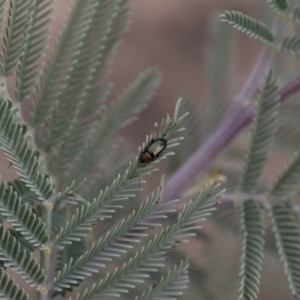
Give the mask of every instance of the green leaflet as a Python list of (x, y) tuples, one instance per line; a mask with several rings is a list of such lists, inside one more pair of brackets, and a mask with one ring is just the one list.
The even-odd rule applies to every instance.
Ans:
[(64, 80), (63, 80), (72, 64), (72, 58), (82, 40), (90, 19), (88, 17), (93, 7), (91, 0), (81, 1), (83, 0), (75, 0), (62, 29), (50, 58), (49, 59), (41, 77), (35, 87), (33, 111), (31, 113), (31, 122), (32, 126), (37, 127), (44, 123), (47, 118), (60, 90)]
[(294, 190), (299, 183), (300, 181), (300, 147), (294, 154), (294, 155), (290, 160), (290, 161), (287, 165), (278, 176), (275, 180), (270, 190), (270, 194), (272, 198), (279, 199), (283, 200), (286, 199), (293, 194)]
[(10, 276), (7, 274), (5, 274), (3, 268), (0, 268), (0, 297), (3, 299), (7, 299), (24, 300), (28, 300), (30, 299), (28, 294), (23, 291), (25, 290), (18, 288), (20, 287), (16, 284), (14, 279), (10, 279)]
[(181, 261), (179, 265), (175, 265), (172, 270), (169, 271), (165, 276), (161, 277), (161, 279), (158, 283), (154, 283), (148, 290), (141, 295), (136, 297), (135, 300), (151, 300), (149, 299), (158, 300), (166, 300), (170, 299), (171, 300), (175, 298), (173, 297), (180, 296), (183, 294), (182, 290), (186, 289), (188, 281), (189, 281), (188, 276), (188, 265), (187, 261)]
[(49, 23), (51, 22), (52, 6), (53, 0), (31, 0), (30, 3), (28, 17), (25, 26), (25, 36), (22, 40), (23, 47), (22, 48), (22, 54), (18, 65), (16, 79), (16, 92), (15, 90), (16, 99), (21, 102), (27, 99), (31, 92), (38, 75), (42, 56), (46, 46), (46, 42), (49, 37)]
[(287, 0), (267, 0), (267, 2), (269, 5), (273, 10), (275, 12), (278, 14), (282, 14), (286, 12), (289, 6), (289, 1)]
[(299, 266), (300, 250), (300, 230), (299, 223), (294, 218), (293, 212), (293, 208), (287, 203), (280, 203), (276, 204), (273, 204), (269, 211), (269, 216), (275, 236), (278, 250), (281, 259), (283, 263), (284, 268), (289, 284), (289, 285), (294, 297), (299, 298), (300, 296), (300, 278), (298, 266)]
[(45, 228), (46, 226), (42, 221), (32, 210), (28, 208), (27, 204), (23, 204), (11, 187), (7, 188), (5, 183), (0, 184), (0, 212), (2, 217), (4, 218), (14, 227), (16, 231), (20, 232), (25, 239), (33, 246), (42, 249), (44, 248), (44, 244), (48, 241), (48, 236)]
[[(3, 42), (1, 54), (1, 74), (4, 76), (8, 76), (13, 74), (18, 63), (22, 50), (22, 45), (25, 31), (26, 27), (25, 25), (28, 20), (28, 14), (30, 2), (29, 0), (19, 1), (21, 0), (11, 0), (8, 15), (8, 23), (6, 27), (6, 31), (3, 38)], [(3, 8), (4, 3), (5, 5), (5, 0), (0, 3), (1, 11)]]
[(157, 272), (159, 267), (164, 266), (163, 260), (167, 252), (171, 250), (174, 243), (184, 241), (190, 236), (194, 236), (193, 230), (201, 228), (195, 224), (207, 218), (215, 208), (213, 207), (215, 199), (222, 193), (218, 190), (218, 186), (211, 184), (203, 188), (196, 199), (186, 204), (178, 215), (173, 225), (169, 227), (165, 227), (161, 232), (148, 242), (147, 246), (143, 247), (141, 251), (138, 252), (120, 268), (116, 268), (114, 272), (109, 274), (97, 284), (94, 285), (83, 293), (77, 296), (76, 300), (99, 299), (99, 295), (119, 295), (128, 291), (128, 288), (134, 288), (138, 277), (140, 282), (143, 282), (143, 278), (145, 278), (149, 272)]
[(264, 252), (264, 231), (265, 233), (262, 217), (262, 212), (259, 201), (249, 199), (242, 201), (239, 205), (240, 221), (242, 240), (242, 251), (239, 278), (240, 276), (239, 300), (249, 299), (255, 300), (258, 296)]
[(242, 173), (240, 179), (240, 188), (242, 192), (249, 193), (253, 192), (256, 188), (260, 179), (268, 157), (270, 148), (273, 143), (275, 133), (277, 129), (277, 120), (279, 105), (278, 99), (274, 99), (271, 104), (268, 104), (268, 108), (266, 109), (265, 99), (277, 89), (277, 84), (272, 70), (268, 75), (259, 93), (254, 116), (252, 123), (249, 144), (247, 149)]
[(0, 228), (0, 257), (1, 263), (5, 268), (8, 267), (18, 273), (22, 278), (26, 282), (32, 287), (34, 287), (38, 290), (44, 282), (46, 278), (44, 272), (39, 265), (36, 260), (31, 257), (31, 253), (22, 246), (15, 238), (10, 235), (9, 231), (4, 232), (3, 225)]
[(259, 41), (267, 45), (269, 45), (273, 43), (274, 37), (270, 29), (266, 25), (261, 22), (254, 19), (240, 12), (236, 11), (225, 11), (225, 13), (221, 15), (221, 20), (231, 25), (238, 30)]
[(51, 184), (45, 175), (41, 174), (39, 170), (39, 163), (37, 157), (37, 153), (31, 148), (26, 136), (24, 135), (22, 126), (14, 122), (14, 112), (11, 108), (11, 103), (3, 98), (0, 98), (0, 146), (3, 150), (9, 161), (18, 172), (20, 178), (31, 191), (34, 192), (37, 197), (42, 203), (46, 204), (54, 192)]

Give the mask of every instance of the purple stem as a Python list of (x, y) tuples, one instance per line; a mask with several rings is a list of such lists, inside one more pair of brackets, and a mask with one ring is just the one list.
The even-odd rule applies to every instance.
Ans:
[[(251, 121), (253, 114), (253, 107), (241, 102), (236, 102), (233, 106), (227, 117), (221, 125), (216, 130), (187, 160), (170, 178), (164, 186), (163, 201), (168, 201), (177, 198), (201, 171), (202, 171), (212, 162), (216, 155), (220, 153), (239, 132)], [(293, 95), (300, 90), (300, 75), (289, 82), (274, 94), (267, 98), (266, 102), (270, 101), (273, 97), (278, 96), (280, 101), (284, 102)]]

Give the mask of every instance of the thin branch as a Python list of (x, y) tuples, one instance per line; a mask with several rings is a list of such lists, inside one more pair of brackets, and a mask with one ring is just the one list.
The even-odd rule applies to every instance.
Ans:
[[(236, 102), (224, 121), (216, 130), (194, 153), (170, 178), (165, 185), (164, 190), (163, 201), (168, 201), (176, 198), (183, 192), (190, 182), (212, 162), (216, 155), (218, 155), (240, 131), (248, 125), (252, 118), (253, 114), (253, 106), (245, 103)], [(284, 102), (300, 90), (300, 74), (298, 76), (286, 84), (279, 90), (267, 98), (266, 102), (270, 101), (275, 97), (279, 97), (279, 102)]]

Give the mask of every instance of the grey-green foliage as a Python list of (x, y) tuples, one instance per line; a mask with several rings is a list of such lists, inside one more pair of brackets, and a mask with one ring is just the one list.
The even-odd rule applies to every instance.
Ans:
[(283, 264), (287, 278), (288, 278), (289, 286), (293, 295), (297, 300), (300, 296), (300, 278), (298, 266), (300, 254), (300, 250), (299, 246), (300, 242), (300, 231), (299, 222), (295, 218), (293, 210), (289, 203), (275, 203), (269, 210), (269, 217), (272, 223), (272, 227), (274, 232), (278, 249), (279, 255)]
[[(25, 30), (28, 17), (28, 12), (30, 1), (26, 0), (22, 1), (16, 0), (10, 2), (10, 5), (8, 19), (8, 23), (6, 27), (6, 31), (3, 40), (1, 56), (1, 73), (5, 76), (12, 75), (15, 69), (22, 51), (22, 47)], [(5, 4), (5, 1), (1, 1), (1, 6)]]
[(114, 272), (109, 274), (97, 284), (94, 284), (91, 289), (87, 290), (82, 294), (77, 296), (77, 300), (99, 299), (100, 295), (119, 295), (128, 292), (128, 288), (134, 288), (138, 282), (136, 279), (137, 273), (140, 278), (140, 282), (143, 282), (143, 278), (147, 278), (147, 273), (152, 272), (158, 272), (159, 268), (164, 266), (164, 257), (168, 251), (171, 251), (175, 243), (180, 243), (186, 240), (190, 236), (195, 235), (194, 230), (200, 228), (197, 224), (198, 222), (206, 219), (211, 213), (211, 211), (215, 210), (214, 201), (220, 194), (219, 187), (211, 184), (204, 187), (200, 192), (195, 200), (190, 200), (182, 209), (178, 214), (173, 225), (163, 228), (159, 234), (155, 235), (153, 239), (148, 242), (148, 244), (139, 251), (126, 263), (120, 268), (116, 268)]
[(246, 34), (251, 37), (258, 40), (263, 43), (269, 45), (273, 43), (274, 37), (270, 29), (266, 25), (261, 22), (254, 19), (240, 12), (236, 11), (225, 11), (225, 13), (221, 15), (221, 20), (231, 25), (238, 30), (245, 33)]
[(31, 93), (33, 87), (38, 75), (42, 56), (44, 52), (49, 35), (49, 25), (51, 21), (52, 6), (53, 0), (31, 0), (28, 8), (27, 21), (23, 26), (25, 27), (25, 35), (22, 42), (22, 51), (17, 70), (16, 81), (16, 99), (21, 102), (25, 100)]
[(11, 279), (9, 275), (4, 273), (4, 270), (1, 266), (0, 271), (0, 295), (1, 299), (9, 299), (24, 300), (28, 300), (30, 299), (28, 294), (23, 291), (25, 290), (18, 288), (20, 287), (16, 284), (14, 279)]
[(268, 0), (267, 2), (269, 5), (276, 13), (281, 14), (285, 13), (287, 10), (289, 6), (289, 1), (287, 0)]
[[(262, 87), (257, 96), (255, 112), (251, 129), (250, 140), (246, 154), (244, 167), (240, 179), (240, 188), (242, 192), (251, 193), (257, 186), (259, 181), (269, 153), (269, 149), (274, 139), (274, 134), (275, 134), (279, 104), (278, 99), (272, 99), (272, 103), (266, 104), (265, 99), (277, 89), (276, 79), (272, 70), (268, 75)], [(267, 104), (269, 108), (266, 108)]]
[(182, 289), (183, 290), (187, 288), (188, 276), (188, 263), (182, 261), (179, 265), (175, 265), (173, 269), (168, 272), (165, 276), (161, 277), (161, 280), (157, 283), (153, 284), (148, 291), (144, 292), (141, 296), (135, 298), (135, 300), (144, 300), (151, 299), (155, 300), (174, 299), (174, 297), (183, 295)]
[[(299, 140), (295, 141), (298, 149), (285, 168), (276, 177), (270, 189), (263, 189), (259, 184), (267, 159), (277, 126), (276, 121), (278, 110), (278, 99), (273, 96), (276, 89), (275, 83), (270, 73), (267, 79), (258, 95), (252, 126), (250, 140), (246, 153), (243, 171), (240, 180), (240, 185), (236, 195), (242, 241), (242, 249), (240, 269), (240, 278), (239, 299), (257, 299), (258, 296), (264, 251), (265, 238), (264, 233), (263, 208), (266, 209), (275, 237), (278, 252), (284, 268), (292, 293), (296, 298), (300, 297), (299, 281), (300, 283), (299, 271), (297, 266), (300, 255), (300, 228), (295, 211), (290, 201), (297, 193), (300, 181), (299, 170)], [(239, 12), (226, 12), (221, 16), (222, 20), (231, 24), (239, 30), (268, 45), (272, 44), (274, 40), (271, 36), (271, 31), (263, 24), (254, 20)], [(279, 1), (267, 1), (268, 6), (276, 13), (285, 17), (291, 16), (290, 23), (297, 22), (298, 8), (291, 6), (289, 1)], [(291, 37), (279, 36), (277, 49), (294, 54), (299, 54), (299, 39), (297, 35)]]
[(254, 116), (251, 128), (249, 143), (246, 153), (243, 170), (240, 179), (239, 189), (241, 193), (240, 203), (238, 204), (240, 216), (240, 227), (242, 239), (242, 248), (240, 268), (240, 276), (239, 299), (256, 299), (259, 291), (260, 277), (264, 253), (264, 226), (262, 218), (262, 213), (260, 205), (255, 199), (251, 199), (251, 195), (255, 193), (268, 157), (270, 147), (274, 139), (274, 134), (277, 127), (276, 125), (279, 103), (277, 98), (273, 99), (271, 105), (269, 102), (267, 110), (266, 98), (272, 94), (277, 88), (276, 79), (274, 76), (274, 72), (270, 71), (265, 80), (257, 96)]
[(53, 189), (51, 184), (44, 174), (39, 171), (39, 164), (36, 151), (30, 147), (30, 144), (27, 137), (24, 133), (24, 128), (15, 122), (15, 114), (8, 100), (0, 98), (0, 145), (13, 167), (17, 170), (21, 180), (25, 183), (28, 188), (31, 189), (42, 202), (46, 203), (53, 194)]

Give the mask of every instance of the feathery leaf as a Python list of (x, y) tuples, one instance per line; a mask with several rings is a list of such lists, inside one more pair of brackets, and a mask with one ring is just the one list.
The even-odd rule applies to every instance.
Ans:
[(30, 300), (29, 295), (25, 293), (23, 289), (20, 289), (18, 285), (16, 284), (14, 279), (10, 279), (9, 275), (4, 273), (4, 272), (3, 268), (0, 268), (0, 298), (4, 300), (4, 299), (13, 300)]
[(272, 10), (278, 14), (282, 14), (285, 13), (289, 6), (288, 0), (267, 0), (267, 2), (272, 9)]
[[(12, 75), (16, 67), (21, 54), (22, 50), (24, 35), (28, 18), (28, 9), (30, 4), (30, 0), (22, 0), (24, 1), (16, 0), (10, 1), (10, 6), (8, 16), (8, 22), (5, 34), (3, 38), (3, 42), (1, 54), (1, 75), (6, 76)], [(5, 4), (5, 1), (1, 1), (0, 8), (3, 9), (3, 4)]]
[[(66, 288), (76, 285), (87, 276), (91, 276), (93, 272), (97, 272), (99, 267), (105, 267), (105, 261), (110, 261), (112, 257), (120, 256), (120, 253), (126, 253), (128, 249), (133, 247), (129, 244), (140, 242), (143, 237), (148, 236), (147, 231), (150, 228), (161, 226), (157, 219), (166, 217), (161, 210), (167, 204), (157, 205), (157, 199), (160, 189), (159, 189), (146, 200), (137, 211), (133, 210), (126, 220), (124, 220), (111, 231), (109, 231), (94, 244), (75, 261), (72, 257), (70, 260), (57, 275), (54, 282), (53, 288), (59, 291), (61, 291)], [(58, 235), (55, 241), (59, 242), (62, 238)], [(125, 240), (127, 244), (122, 244)]]
[(49, 59), (46, 67), (35, 88), (33, 109), (31, 115), (31, 124), (36, 127), (44, 123), (49, 115), (51, 107), (52, 107), (64, 82), (64, 77), (67, 73), (73, 62), (72, 58), (73, 58), (83, 38), (84, 38), (87, 27), (90, 21), (89, 19), (93, 6), (91, 0), (81, 1), (83, 0), (75, 0), (62, 29), (50, 58)]
[(9, 162), (16, 168), (21, 179), (29, 189), (35, 193), (39, 200), (45, 204), (52, 195), (53, 195), (54, 191), (51, 184), (47, 179), (45, 175), (42, 175), (39, 171), (39, 163), (35, 151), (31, 148), (26, 136), (24, 134), (21, 126), (14, 122), (14, 111), (10, 108), (11, 106), (10, 102), (0, 97), (0, 147), (4, 150), (4, 154), (8, 157)]
[[(72, 66), (68, 71), (63, 85), (58, 98), (54, 106), (53, 112), (47, 122), (48, 124), (44, 148), (48, 151), (61, 142), (66, 133), (66, 129), (68, 129), (70, 125), (74, 111), (78, 105), (81, 105), (80, 96), (85, 95), (89, 86), (91, 76), (92, 76), (102, 56), (101, 52), (103, 39), (106, 39), (108, 33), (111, 28), (113, 19), (114, 19), (118, 10), (120, 0), (105, 0), (103, 1), (97, 1), (94, 8), (89, 16), (89, 23), (85, 31), (84, 38), (75, 54)], [(100, 35), (98, 29), (102, 29)], [(96, 34), (96, 36), (90, 36)]]
[(290, 288), (295, 298), (300, 299), (300, 275), (299, 270), (300, 246), (300, 229), (299, 224), (294, 218), (293, 214), (293, 210), (288, 203), (279, 203), (273, 204), (269, 211), (269, 215), (275, 235), (278, 251), (283, 264)]
[(21, 200), (13, 190), (12, 187), (7, 188), (5, 183), (0, 184), (0, 214), (14, 227), (16, 231), (20, 232), (25, 239), (32, 245), (41, 249), (44, 249), (44, 244), (48, 241), (48, 237), (47, 233), (45, 229), (46, 225), (36, 215), (32, 210), (28, 208), (27, 204), (22, 204)]
[(242, 236), (242, 251), (240, 269), (240, 277), (239, 300), (249, 299), (250, 300), (256, 300), (258, 295), (264, 252), (264, 227), (262, 217), (262, 213), (259, 202), (255, 200), (250, 199), (242, 201), (239, 205), (240, 207), (240, 221)]
[(275, 180), (270, 190), (270, 195), (275, 198), (288, 198), (293, 192), (295, 188), (300, 182), (300, 147), (295, 153), (288, 164), (278, 176)]
[(4, 267), (8, 267), (18, 273), (22, 278), (26, 282), (32, 287), (34, 287), (38, 290), (46, 278), (43, 271), (38, 263), (31, 256), (30, 252), (23, 247), (15, 238), (10, 235), (9, 231), (4, 232), (4, 228), (2, 225), (0, 228), (0, 259)]
[(270, 29), (266, 25), (261, 22), (254, 19), (240, 12), (236, 11), (225, 11), (225, 13), (221, 15), (221, 20), (231, 25), (238, 30), (257, 40), (258, 40), (263, 43), (269, 45), (273, 42), (274, 38), (272, 33)]
[(182, 290), (186, 289), (188, 281), (189, 281), (188, 276), (188, 262), (181, 261), (179, 265), (175, 265), (172, 270), (169, 271), (166, 276), (161, 277), (161, 280), (157, 283), (156, 283), (140, 296), (135, 298), (135, 300), (174, 300), (179, 299), (176, 297), (183, 295)]
[[(143, 282), (143, 278), (148, 277), (148, 272), (157, 272), (159, 267), (163, 267), (166, 253), (170, 253), (176, 242), (187, 242), (186, 237), (190, 236), (194, 236), (193, 230), (202, 228), (194, 224), (206, 219), (214, 209), (214, 201), (221, 193), (216, 185), (210, 184), (201, 190), (197, 198), (185, 205), (179, 214), (173, 226), (164, 228), (154, 239), (149, 241), (148, 245), (139, 252), (119, 269), (117, 269), (111, 274), (109, 274), (97, 284), (95, 284), (89, 289), (82, 294), (77, 296), (76, 300), (92, 300), (99, 299), (99, 295), (111, 295), (118, 296), (122, 293), (128, 292), (128, 288), (134, 288), (137, 282)], [(141, 279), (137, 280), (138, 276)]]
[(143, 109), (144, 109), (153, 95), (161, 80), (159, 71), (155, 68), (151, 68), (139, 76), (118, 98), (111, 106), (108, 110), (104, 112), (101, 120), (90, 141), (82, 154), (78, 158), (79, 162), (75, 166), (75, 173), (80, 175), (79, 180), (85, 177), (93, 171), (93, 167), (97, 166), (97, 162), (101, 156), (99, 154), (105, 141), (107, 141), (107, 137), (118, 130), (128, 125), (136, 119), (136, 115)]
[(30, 94), (38, 75), (42, 56), (46, 46), (46, 42), (49, 36), (49, 24), (51, 20), (52, 6), (53, 0), (30, 0), (29, 15), (26, 24), (25, 36), (23, 40), (23, 44), (22, 53), (17, 70), (16, 85), (16, 99), (21, 102), (25, 100)]
[(250, 138), (243, 169), (240, 180), (240, 189), (244, 192), (248, 193), (253, 191), (256, 188), (261, 176), (268, 157), (270, 147), (274, 139), (274, 135), (277, 128), (277, 120), (279, 104), (278, 99), (274, 98), (273, 103), (268, 104), (268, 109), (266, 110), (264, 101), (266, 97), (274, 92), (277, 88), (277, 84), (272, 71), (271, 71), (266, 78), (264, 83), (259, 93), (254, 116), (252, 124)]
[(293, 54), (300, 54), (300, 37), (298, 36), (294, 36), (292, 37), (287, 37), (282, 41), (281, 48), (283, 50)]

